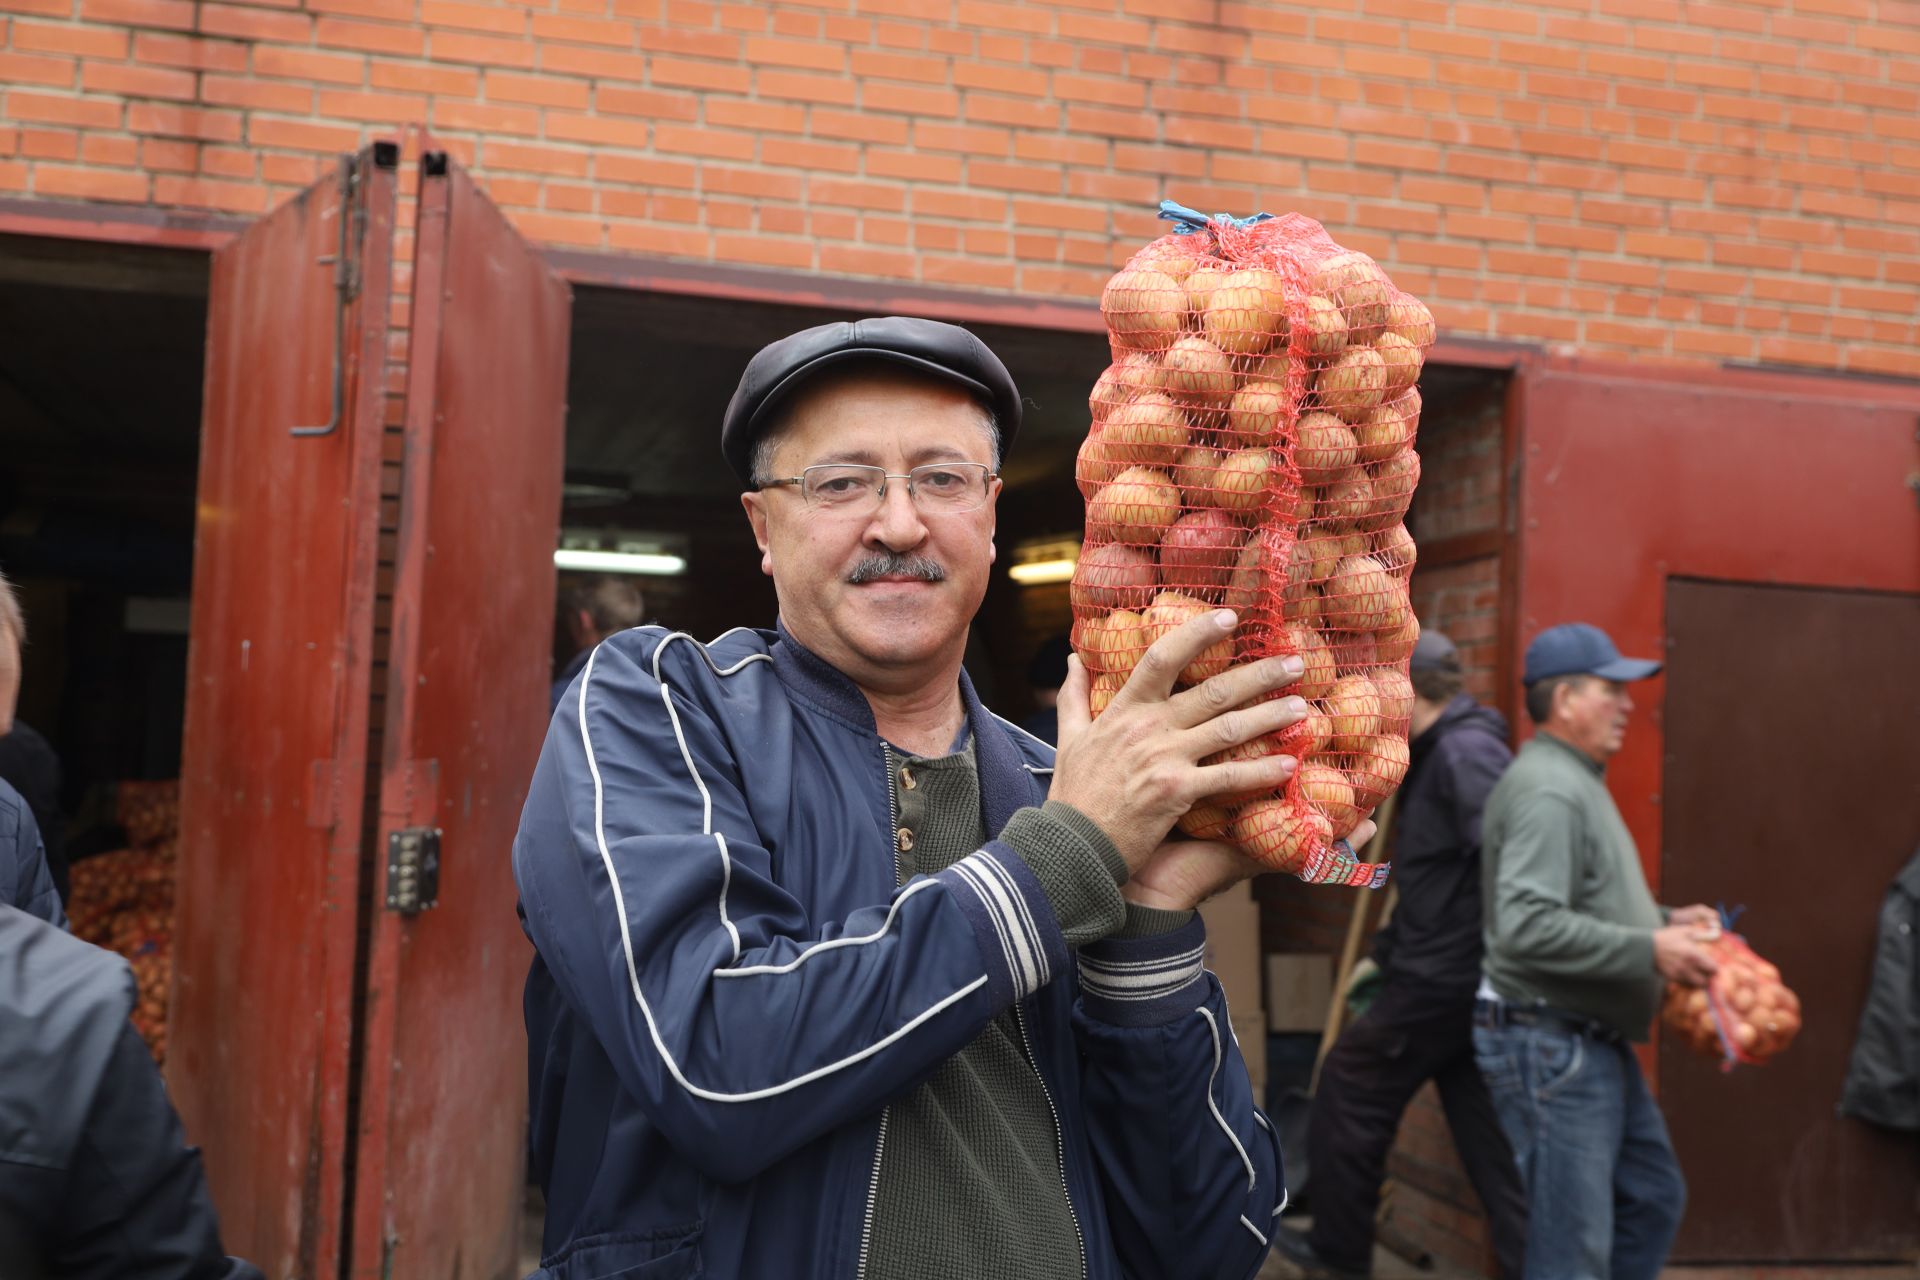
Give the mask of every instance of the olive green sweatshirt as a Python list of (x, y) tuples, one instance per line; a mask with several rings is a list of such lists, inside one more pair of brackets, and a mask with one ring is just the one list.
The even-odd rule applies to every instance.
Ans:
[(1496, 994), (1511, 1004), (1537, 1004), (1599, 1021), (1632, 1040), (1645, 1040), (1664, 986), (1654, 967), (1653, 932), (1663, 924), (1663, 913), (1650, 893), (1633, 841), (1605, 785), (1603, 767), (1569, 745), (1543, 733), (1526, 742), (1491, 793), (1484, 812), (1482, 869), (1485, 918), (1485, 973)]

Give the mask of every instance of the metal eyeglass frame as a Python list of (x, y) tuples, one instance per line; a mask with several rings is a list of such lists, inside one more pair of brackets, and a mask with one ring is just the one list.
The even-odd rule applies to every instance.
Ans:
[(921, 472), (964, 467), (980, 469), (984, 477), (983, 496), (976, 506), (946, 509), (949, 514), (963, 514), (983, 508), (991, 496), (993, 482), (1001, 478), (1000, 473), (993, 471), (984, 464), (962, 461), (924, 463), (906, 473), (888, 473), (882, 467), (865, 464), (843, 463), (822, 463), (803, 468), (799, 475), (765, 481), (755, 487), (761, 491), (772, 487), (793, 486), (798, 488), (810, 507), (833, 510), (831, 505), (818, 503), (808, 498), (806, 490), (806, 477), (810, 472), (830, 470), (856, 470), (879, 474), (880, 480), (875, 495), (874, 511), (884, 505), (889, 480), (898, 479), (906, 481), (909, 498), (917, 510), (928, 510), (919, 506), (915, 478)]

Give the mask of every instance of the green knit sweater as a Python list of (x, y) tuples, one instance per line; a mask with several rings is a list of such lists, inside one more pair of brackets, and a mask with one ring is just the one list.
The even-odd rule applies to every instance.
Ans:
[[(1067, 1196), (1052, 1100), (1035, 1068), (1017, 1009), (996, 1016), (975, 1040), (885, 1110), (870, 1233), (863, 1247), (861, 1275), (877, 1280), (1016, 1280), (1028, 1277), (1072, 1277), (1085, 1273), (1081, 1227)], [(1072, 948), (1117, 932), (1155, 933), (1183, 924), (1190, 914), (1129, 909), (1118, 894), (1125, 866), (1099, 827), (1066, 805), (1020, 810), (999, 837), (1020, 854), (1041, 882)], [(970, 743), (958, 753), (933, 759), (889, 752), (889, 766), (899, 824), (896, 834), (898, 880), (939, 872), (987, 842), (974, 752)]]

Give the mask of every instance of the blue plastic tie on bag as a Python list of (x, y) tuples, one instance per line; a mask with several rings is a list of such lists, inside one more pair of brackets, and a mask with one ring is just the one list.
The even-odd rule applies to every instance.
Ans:
[(1717, 903), (1716, 909), (1720, 917), (1723, 930), (1729, 933), (1735, 932), (1735, 925), (1739, 917), (1746, 909), (1745, 903), (1729, 909), (1724, 903)]
[(1210, 221), (1224, 224), (1243, 229), (1271, 219), (1273, 215), (1263, 212), (1244, 218), (1236, 218), (1228, 214), (1216, 214), (1211, 217), (1169, 199), (1163, 199), (1159, 206), (1159, 219), (1176, 223), (1175, 234), (1188, 234), (1204, 230)]

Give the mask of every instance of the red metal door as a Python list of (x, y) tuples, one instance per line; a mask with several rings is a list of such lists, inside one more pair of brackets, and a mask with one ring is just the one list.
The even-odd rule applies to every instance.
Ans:
[[(1740, 929), (1780, 969), (1801, 998), (1806, 1021), (1798, 1041), (1769, 1065), (1722, 1074), (1716, 1065), (1671, 1043), (1660, 1056), (1660, 1093), (1681, 1165), (1692, 1175), (1676, 1260), (1909, 1261), (1920, 1246), (1920, 1168), (1911, 1139), (1835, 1113), (1871, 971), (1876, 921), (1886, 887), (1912, 853), (1920, 825), (1914, 728), (1920, 701), (1920, 596), (1673, 579), (1669, 584), (1663, 882), (1665, 901), (1741, 904)], [(1741, 710), (1791, 690), (1791, 710), (1768, 715), (1778, 728), (1756, 732)]]
[[(488, 1280), (514, 1267), (524, 1178), (525, 1046), (519, 998), (530, 954), (517, 923), (509, 853), (526, 787), (548, 720), (548, 670), (562, 471), (570, 291), (463, 172), (429, 149), (420, 170), (393, 600), (383, 716), (379, 857), (371, 932), (351, 1260), (353, 1276)], [(389, 909), (386, 850), (397, 832), (425, 829), (440, 832), (438, 904), (412, 915)]]
[(376, 561), (382, 359), (387, 330), (397, 150), (381, 143), (258, 223), (215, 255), (211, 283), (182, 788), (182, 825), (169, 1083), (191, 1139), (202, 1146), (227, 1245), (276, 1277), (333, 1277), (339, 1266), (338, 1224), (346, 1193), (346, 1126)]

